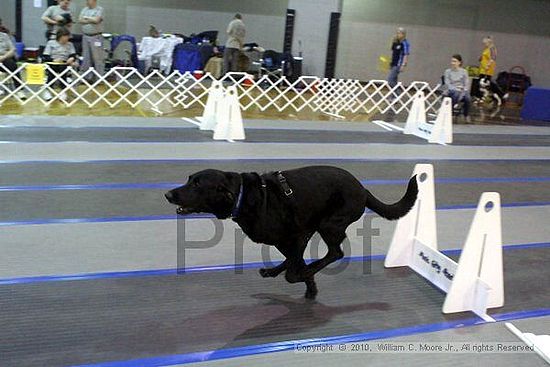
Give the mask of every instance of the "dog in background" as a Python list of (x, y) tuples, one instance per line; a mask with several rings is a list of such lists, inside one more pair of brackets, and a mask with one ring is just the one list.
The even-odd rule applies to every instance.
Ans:
[[(219, 219), (230, 218), (237, 223), (252, 241), (274, 246), (285, 256), (285, 260), (280, 264), (272, 268), (262, 268), (259, 273), (263, 277), (276, 277), (283, 272), (288, 283), (304, 282), (306, 286), (305, 298), (314, 299), (318, 292), (314, 278), (315, 274), (331, 263), (345, 256), (340, 245), (346, 237), (346, 230), (350, 224), (361, 218), (366, 207), (388, 220), (394, 220), (405, 216), (413, 206), (417, 198), (418, 190), (416, 176), (410, 179), (405, 195), (395, 204), (386, 204), (378, 200), (348, 171), (336, 167), (326, 166), (311, 166), (281, 172), (273, 172), (264, 174), (227, 172), (211, 169), (198, 172), (190, 176), (186, 185), (174, 189), (164, 194), (168, 202), (177, 206), (177, 213), (181, 215), (200, 212), (213, 214)], [(306, 265), (304, 259), (304, 252), (310, 239), (317, 231), (328, 247), (328, 252), (324, 257)]]
[(481, 101), (489, 101), (497, 107), (501, 106), (503, 102), (507, 99), (508, 95), (503, 93), (496, 83), (487, 78), (481, 78), (479, 82), (479, 88), (481, 95)]

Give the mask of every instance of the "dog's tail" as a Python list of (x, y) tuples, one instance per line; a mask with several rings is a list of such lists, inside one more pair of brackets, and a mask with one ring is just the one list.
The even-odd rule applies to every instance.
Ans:
[(418, 186), (415, 174), (409, 181), (406, 193), (398, 202), (391, 204), (385, 204), (372, 195), (367, 189), (366, 191), (367, 195), (366, 204), (365, 206), (384, 218), (391, 220), (399, 219), (407, 214), (413, 206), (416, 201), (418, 193)]

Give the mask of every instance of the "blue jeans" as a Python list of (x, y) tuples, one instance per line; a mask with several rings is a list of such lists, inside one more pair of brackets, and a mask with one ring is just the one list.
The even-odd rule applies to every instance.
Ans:
[(471, 100), (470, 96), (468, 92), (462, 92), (455, 90), (449, 90), (447, 94), (452, 100), (452, 102), (453, 106), (460, 102), (462, 102), (463, 116), (467, 117), (469, 113), (469, 109)]
[(391, 88), (395, 87), (395, 86), (398, 82), (398, 76), (400, 72), (400, 67), (398, 66), (392, 66), (389, 73), (387, 80)]

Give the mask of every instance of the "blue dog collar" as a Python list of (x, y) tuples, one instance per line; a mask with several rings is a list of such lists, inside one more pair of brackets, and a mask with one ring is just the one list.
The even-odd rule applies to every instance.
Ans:
[(243, 188), (244, 186), (242, 178), (241, 177), (241, 182), (239, 192), (236, 203), (232, 211), (232, 215), (231, 213), (232, 218), (233, 218), (237, 217), (242, 203), (243, 191), (244, 191)]

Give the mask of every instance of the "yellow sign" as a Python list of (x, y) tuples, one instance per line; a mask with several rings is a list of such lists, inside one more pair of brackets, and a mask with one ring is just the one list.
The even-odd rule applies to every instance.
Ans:
[(45, 83), (45, 66), (41, 64), (27, 64), (26, 67), (26, 81), (28, 85), (44, 85)]
[(379, 72), (386, 73), (390, 70), (390, 63), (391, 61), (389, 56), (384, 55), (380, 55), (378, 59), (377, 68)]

